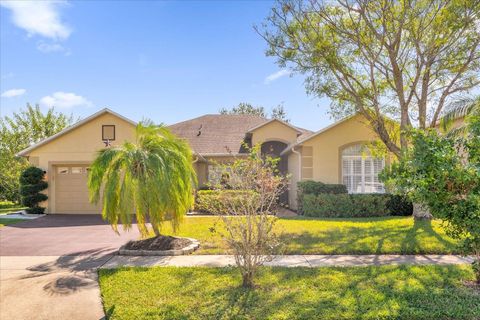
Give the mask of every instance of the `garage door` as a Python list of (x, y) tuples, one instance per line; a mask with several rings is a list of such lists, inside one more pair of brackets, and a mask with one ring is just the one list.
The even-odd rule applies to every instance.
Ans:
[(64, 165), (66, 166), (56, 166), (55, 171), (55, 212), (58, 213), (93, 214), (101, 214), (101, 205), (92, 205), (89, 201), (89, 195), (87, 185), (88, 166)]

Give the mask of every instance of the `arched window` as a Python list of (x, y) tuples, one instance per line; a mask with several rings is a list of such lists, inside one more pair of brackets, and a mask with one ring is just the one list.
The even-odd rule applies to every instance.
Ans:
[(349, 193), (384, 193), (384, 185), (379, 180), (378, 175), (383, 169), (385, 165), (385, 162), (383, 158), (376, 158), (372, 157), (368, 149), (361, 144), (357, 144), (346, 148), (341, 152), (342, 170), (342, 181), (347, 187)]

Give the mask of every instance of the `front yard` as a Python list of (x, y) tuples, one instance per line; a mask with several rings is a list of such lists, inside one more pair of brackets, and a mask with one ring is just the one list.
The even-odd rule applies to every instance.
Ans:
[(146, 268), (132, 268), (112, 270), (100, 270), (100, 285), (106, 314), (111, 319), (347, 319), (480, 319), (480, 294), (462, 284), (465, 279), (473, 279), (473, 274), (468, 266), (385, 266), (379, 267), (329, 268), (261, 268), (256, 290), (246, 290), (238, 287), (240, 280), (238, 272), (232, 268), (182, 268), (168, 267)]
[[(354, 218), (346, 219), (328, 219), (296, 217), (279, 219), (277, 226), (278, 231), (283, 232), (283, 240), (285, 244), (284, 254), (428, 254), (448, 254), (457, 252), (456, 241), (446, 236), (439, 220), (414, 222), (411, 217)], [(223, 229), (221, 220), (217, 217), (187, 217), (181, 227), (179, 236), (191, 237), (200, 240), (201, 247), (195, 254), (226, 254), (226, 247), (218, 232)], [(169, 226), (165, 224), (164, 234), (173, 234)], [(210, 232), (213, 227), (217, 232)]]

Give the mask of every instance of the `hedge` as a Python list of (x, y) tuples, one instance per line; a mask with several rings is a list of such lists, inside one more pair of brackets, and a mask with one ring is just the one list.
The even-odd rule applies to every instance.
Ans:
[(0, 209), (4, 209), (15, 208), (19, 206), (19, 205), (11, 201), (5, 200), (7, 201), (0, 201)]
[[(250, 198), (255, 196), (255, 192), (248, 190), (198, 190), (195, 201), (195, 211), (200, 212), (214, 214), (231, 214), (230, 209), (228, 209), (238, 205), (239, 208)], [(226, 206), (225, 203), (229, 203), (229, 207)]]
[(321, 194), (317, 195), (309, 194), (305, 194), (298, 200), (302, 202), (301, 206), (303, 215), (313, 217), (370, 217), (387, 216), (391, 215), (396, 216), (407, 216), (412, 215), (413, 207), (410, 201), (403, 197), (389, 194)]
[(308, 180), (309, 181), (303, 181), (298, 183), (298, 189), (300, 194), (347, 194), (348, 191), (345, 185), (341, 184), (326, 184), (321, 182)]

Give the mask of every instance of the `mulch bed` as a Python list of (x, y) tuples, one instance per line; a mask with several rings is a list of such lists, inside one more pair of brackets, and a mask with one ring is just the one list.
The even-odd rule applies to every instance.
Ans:
[(168, 236), (159, 236), (157, 237), (149, 238), (143, 240), (131, 241), (126, 244), (124, 249), (129, 250), (179, 250), (185, 248), (192, 243), (191, 239)]

